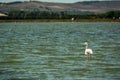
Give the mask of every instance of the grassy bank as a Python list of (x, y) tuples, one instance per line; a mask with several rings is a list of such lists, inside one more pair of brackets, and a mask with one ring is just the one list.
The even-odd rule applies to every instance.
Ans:
[(0, 20), (0, 22), (120, 22), (120, 19), (78, 19), (73, 21), (69, 19), (16, 19), (12, 20)]

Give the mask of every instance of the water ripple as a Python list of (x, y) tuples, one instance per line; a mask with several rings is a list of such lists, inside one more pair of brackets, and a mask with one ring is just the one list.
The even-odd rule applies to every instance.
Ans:
[[(1, 45), (0, 46), (0, 79), (3, 80), (119, 80), (120, 68), (119, 69), (120, 64), (119, 60), (120, 60), (119, 54), (120, 50), (120, 39), (119, 35), (120, 31), (120, 23), (112, 23), (106, 22), (100, 23), (102, 22), (92, 23), (87, 22), (81, 23), (60, 22), (52, 23), (23, 23), (17, 22), (19, 23), (1, 23), (0, 26), (0, 41)], [(81, 44), (85, 41), (89, 41), (89, 47), (93, 49), (93, 54), (90, 59), (85, 55), (84, 54), (84, 49), (85, 47)]]

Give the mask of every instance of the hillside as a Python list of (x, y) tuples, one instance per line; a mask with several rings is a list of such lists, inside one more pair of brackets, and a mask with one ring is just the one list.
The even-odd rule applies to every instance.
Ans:
[(69, 3), (53, 3), (43, 2), (34, 1), (30, 2), (18, 2), (4, 3), (5, 4), (1, 3), (0, 4), (0, 12), (7, 12), (13, 10), (18, 10), (33, 11), (87, 11), (97, 13), (102, 13), (107, 11), (120, 10), (120, 1), (89, 1), (85, 2)]

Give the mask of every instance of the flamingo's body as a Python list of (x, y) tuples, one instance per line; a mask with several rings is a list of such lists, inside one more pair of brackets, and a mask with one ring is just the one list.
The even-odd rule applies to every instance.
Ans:
[(93, 49), (85, 49), (85, 55), (91, 55), (93, 53), (92, 50)]
[(86, 46), (85, 51), (85, 55), (89, 55), (89, 56), (93, 53), (92, 49), (88, 49), (88, 43), (86, 42), (83, 44)]

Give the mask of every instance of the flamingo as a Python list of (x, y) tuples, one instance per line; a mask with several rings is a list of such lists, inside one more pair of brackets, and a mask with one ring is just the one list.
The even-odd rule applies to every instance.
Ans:
[(90, 56), (92, 55), (90, 54), (94, 54), (93, 53), (92, 49), (89, 49), (88, 47), (88, 43), (86, 42), (83, 44), (86, 46), (85, 49), (85, 55)]

